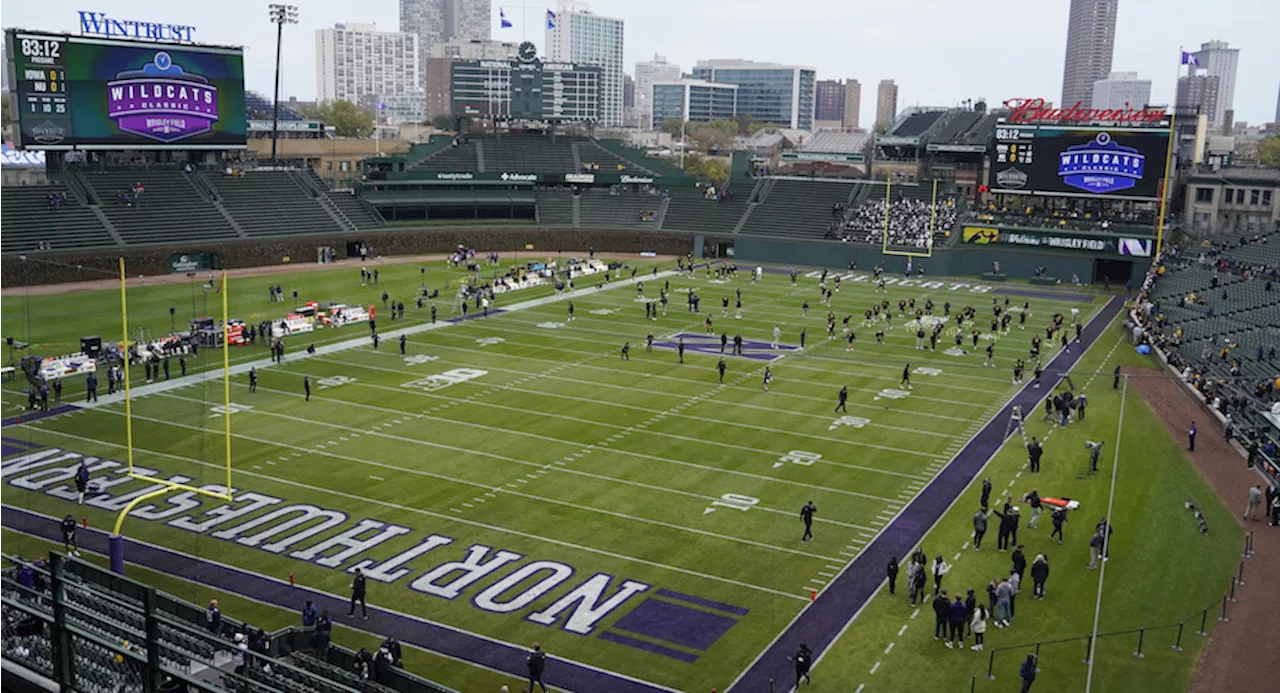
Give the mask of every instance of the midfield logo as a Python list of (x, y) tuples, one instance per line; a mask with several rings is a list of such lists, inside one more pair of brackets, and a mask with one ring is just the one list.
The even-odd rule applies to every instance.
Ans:
[[(721, 355), (720, 337), (686, 332), (674, 334), (663, 340), (656, 340), (653, 345), (658, 348), (677, 349), (679, 339), (683, 338), (686, 351), (701, 353), (711, 355)], [(774, 361), (789, 353), (799, 351), (797, 346), (780, 344), (776, 350), (767, 341), (743, 340), (741, 354), (735, 356), (762, 361)], [(733, 343), (731, 338), (724, 350), (723, 355), (732, 357)]]

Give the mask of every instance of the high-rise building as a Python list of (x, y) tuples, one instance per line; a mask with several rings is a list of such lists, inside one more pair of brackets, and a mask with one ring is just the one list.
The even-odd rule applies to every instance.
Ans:
[(858, 80), (850, 79), (846, 81), (845, 90), (845, 103), (843, 111), (843, 127), (847, 130), (859, 128), (860, 117), (861, 85)]
[(340, 23), (331, 28), (321, 29), (316, 31), (317, 61), (317, 98), (321, 101), (343, 100), (358, 104), (362, 96), (373, 95), (390, 96), (421, 93), (420, 59), (418, 37), (409, 33), (381, 31), (373, 24)]
[(809, 130), (813, 128), (816, 71), (812, 67), (792, 66), (735, 59), (699, 61), (693, 69), (692, 77), (700, 80), (737, 86), (737, 115), (751, 115), (755, 121), (793, 129)]
[(426, 62), (425, 80), (427, 85), (425, 90), (426, 96), (428, 117), (433, 118), (440, 115), (448, 115), (452, 114), (451, 66), (454, 61), (513, 60), (517, 55), (518, 45), (513, 42), (507, 42), (485, 39), (471, 39), (455, 38), (435, 44)]
[(858, 128), (861, 93), (861, 85), (856, 79), (846, 80), (819, 80), (816, 85), (815, 112), (815, 122), (827, 127), (832, 126), (847, 130)]
[(421, 66), (418, 71), (425, 76), (425, 60), (434, 55), (433, 50), (437, 44), (451, 39), (486, 40), (491, 37), (490, 0), (399, 0), (400, 20), (400, 31), (418, 36)]
[(1179, 77), (1176, 98), (1176, 106), (1179, 111), (1192, 111), (1205, 115), (1212, 123), (1212, 115), (1218, 107), (1219, 80), (1218, 76), (1208, 75), (1201, 69), (1197, 74)]
[(898, 88), (894, 81), (890, 79), (880, 81), (877, 90), (877, 104), (875, 125), (887, 127), (892, 124), (896, 116), (897, 110)]
[(1202, 44), (1200, 50), (1194, 53), (1200, 69), (1206, 70), (1207, 74), (1218, 78), (1218, 90), (1215, 111), (1207, 114), (1211, 123), (1219, 125), (1225, 123), (1225, 112), (1234, 108), (1234, 93), (1239, 55), (1239, 49), (1229, 48), (1227, 42), (1214, 40)]
[(1107, 78), (1095, 82), (1093, 86), (1091, 105), (1092, 109), (1141, 109), (1149, 103), (1152, 84), (1151, 80), (1139, 79), (1137, 72), (1111, 72)]
[(635, 108), (639, 115), (641, 129), (648, 130), (656, 129), (661, 123), (654, 123), (650, 120), (652, 112), (653, 84), (660, 81), (667, 82), (678, 80), (682, 74), (679, 66), (668, 62), (665, 57), (655, 54), (652, 60), (637, 62), (635, 66)]
[(545, 52), (549, 60), (601, 67), (600, 123), (607, 127), (623, 126), (623, 100), (624, 78), (623, 62), (624, 28), (623, 20), (592, 13), (585, 2), (574, 0), (560, 0), (557, 12), (548, 16), (548, 27), (546, 31)]
[(1107, 77), (1111, 70), (1113, 54), (1118, 0), (1071, 0), (1064, 65), (1061, 107), (1070, 108), (1079, 103), (1081, 108), (1090, 108), (1094, 83)]
[(680, 119), (702, 122), (713, 120), (732, 119), (736, 114), (736, 102), (738, 87), (731, 84), (721, 84), (689, 79), (666, 82), (656, 82), (652, 85), (653, 101), (651, 121), (659, 126), (668, 119)]

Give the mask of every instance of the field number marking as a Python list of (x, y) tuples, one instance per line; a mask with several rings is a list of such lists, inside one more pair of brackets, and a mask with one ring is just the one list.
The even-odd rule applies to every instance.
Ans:
[(773, 464), (774, 468), (780, 467), (787, 463), (797, 464), (804, 466), (810, 466), (822, 458), (822, 454), (804, 451), (794, 450), (783, 456), (778, 461)]
[(556, 329), (564, 326), (565, 322), (548, 321), (546, 322), (537, 323), (537, 327), (541, 328), (550, 329)]
[(234, 414), (254, 409), (252, 405), (238, 404), (233, 402), (230, 405), (228, 413), (228, 408), (221, 405), (215, 406), (210, 408), (211, 413), (210, 418), (215, 418), (229, 413)]
[(436, 360), (440, 357), (428, 355), (414, 355), (410, 356), (406, 356), (403, 358), (405, 365), (412, 366), (425, 364)]
[(429, 392), (435, 391), (451, 385), (460, 383), (486, 375), (487, 371), (479, 369), (465, 368), (458, 368), (404, 383), (402, 387), (413, 389), (419, 389)]
[(931, 376), (937, 376), (942, 374), (944, 370), (930, 367), (917, 367), (912, 372), (916, 374)]
[(336, 375), (317, 380), (318, 385), (318, 389), (326, 389), (356, 382), (356, 378), (342, 375)]
[(739, 494), (727, 493), (721, 496), (720, 500), (714, 501), (704, 511), (704, 515), (714, 512), (717, 507), (722, 507), (734, 509), (744, 512), (759, 503), (759, 499), (752, 497)]
[(476, 342), (478, 346), (483, 347), (504, 343), (506, 340), (500, 337), (486, 337), (482, 338), (478, 338)]
[(874, 398), (874, 400), (887, 399), (892, 399), (896, 400), (906, 398), (911, 392), (904, 390), (891, 388), (887, 388), (882, 390)]
[(871, 422), (866, 418), (846, 415), (837, 419), (829, 426), (828, 430), (834, 430), (839, 427), (846, 426), (856, 428), (862, 428)]

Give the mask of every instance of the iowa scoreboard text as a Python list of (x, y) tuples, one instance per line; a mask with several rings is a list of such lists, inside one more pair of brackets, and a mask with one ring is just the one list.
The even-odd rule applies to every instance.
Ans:
[(246, 144), (242, 49), (92, 38), (9, 30), (6, 38), (7, 62), (11, 69), (12, 103), (18, 118), (20, 147), (35, 149), (129, 149), (162, 148), (186, 149), (243, 148)]

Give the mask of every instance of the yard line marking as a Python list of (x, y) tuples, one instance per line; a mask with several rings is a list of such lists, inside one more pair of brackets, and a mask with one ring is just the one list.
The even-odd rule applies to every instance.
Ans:
[(898, 632), (897, 636), (900, 637), (906, 632), (908, 628), (908, 624), (904, 624), (900, 629)]
[(894, 647), (895, 643), (891, 641), (882, 653), (886, 655), (890, 653)]
[[(338, 490), (320, 487), (284, 478), (248, 471), (241, 471), (244, 475), (280, 483), (319, 493), (325, 493), (353, 500), (377, 504), (392, 509), (432, 517), (449, 519), (458, 523), (574, 549), (671, 571), (802, 601), (809, 601), (809, 596), (803, 596), (753, 584), (635, 557), (518, 530), (450, 516), (424, 509), (407, 506)], [(164, 453), (135, 447), (135, 451), (215, 469), (224, 469), (224, 466), (168, 453)], [(54, 430), (48, 432), (87, 442), (123, 449), (123, 445)], [(122, 417), (120, 412), (111, 412)], [(452, 507), (453, 512), (461, 512)]]
[(857, 554), (853, 552), (841, 551), (839, 553), (844, 556), (846, 556), (851, 557), (856, 555)]
[(865, 683), (863, 683), (858, 686), (854, 693), (862, 693), (865, 687)]
[(386, 480), (382, 477), (374, 475), (369, 475), (369, 478), (375, 480), (380, 481), (384, 481)]
[(463, 507), (470, 508), (474, 508), (474, 505), (467, 503), (463, 502), (465, 503), (462, 503)]
[(910, 619), (914, 620), (919, 614), (920, 613), (920, 609), (916, 608), (913, 612), (910, 618)]
[(462, 512), (460, 509), (456, 508), (450, 508), (449, 510), (452, 512), (456, 513), (460, 513)]
[(962, 546), (962, 550), (965, 549), (967, 549), (969, 546), (969, 542), (967, 539)]
[(818, 576), (823, 577), (829, 578), (833, 577), (833, 573), (825, 572), (821, 572), (817, 573)]
[(874, 674), (878, 669), (881, 664), (881, 662), (880, 661), (876, 661), (872, 668), (871, 668), (869, 672), (870, 674)]
[(957, 552), (953, 557), (953, 561), (958, 560), (961, 556), (962, 554), (959, 552)]
[(261, 470), (262, 468), (261, 466), (257, 465), (252, 465), (252, 468)]
[(843, 566), (839, 565), (828, 565), (826, 566), (828, 569), (837, 570), (839, 569)]

